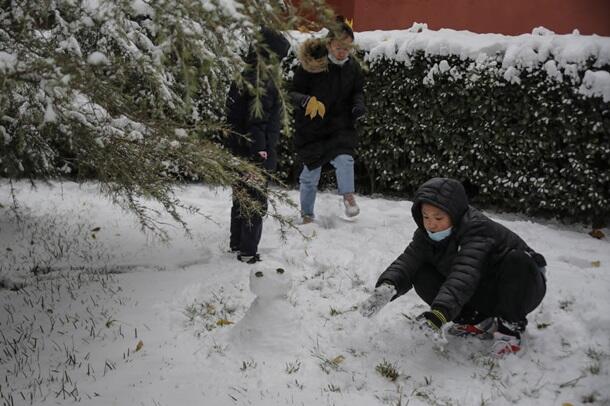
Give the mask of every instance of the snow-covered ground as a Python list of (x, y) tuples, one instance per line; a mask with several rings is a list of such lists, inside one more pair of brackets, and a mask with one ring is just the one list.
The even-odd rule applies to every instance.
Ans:
[[(22, 290), (0, 289), (0, 405), (41, 404), (131, 405), (419, 405), (517, 405), (610, 404), (610, 252), (608, 240), (593, 240), (582, 227), (532, 221), (517, 215), (490, 215), (518, 233), (535, 249), (545, 254), (548, 262), (548, 293), (542, 305), (530, 315), (525, 354), (496, 361), (486, 356), (489, 342), (451, 338), (444, 352), (437, 350), (414, 328), (411, 319), (426, 307), (413, 291), (390, 304), (372, 319), (364, 319), (352, 308), (367, 297), (378, 275), (405, 248), (415, 228), (408, 201), (360, 198), (362, 213), (356, 222), (340, 219), (340, 202), (336, 194), (321, 193), (317, 203), (318, 223), (300, 227), (308, 241), (292, 229), (282, 241), (276, 221), (267, 219), (260, 251), (264, 261), (254, 266), (240, 263), (227, 251), (230, 191), (193, 185), (178, 193), (184, 201), (200, 208), (210, 219), (187, 215), (193, 238), (188, 240), (178, 227), (168, 227), (173, 240), (168, 245), (139, 232), (137, 220), (100, 197), (95, 184), (40, 186), (34, 191), (25, 183), (16, 184), (17, 200), (27, 207), (18, 221), (9, 211), (9, 186), (0, 184), (0, 251), (0, 283), (9, 286), (26, 282)], [(275, 296), (277, 289), (265, 285), (270, 280), (282, 289), (292, 281), (287, 297)], [(257, 300), (249, 285), (252, 277), (260, 295)], [(381, 375), (380, 371), (399, 373), (395, 380)], [(28, 271), (36, 264), (36, 278)]]

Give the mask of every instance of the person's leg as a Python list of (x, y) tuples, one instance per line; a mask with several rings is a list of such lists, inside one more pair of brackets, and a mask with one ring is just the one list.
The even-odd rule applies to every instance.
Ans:
[(239, 202), (236, 196), (236, 187), (232, 187), (232, 194), (233, 194), (231, 211), (230, 234), (230, 247), (231, 251), (237, 251), (240, 249), (241, 229), (241, 217), (239, 216), (240, 210)]
[(247, 185), (244, 189), (252, 201), (259, 206), (255, 210), (251, 210), (247, 213), (243, 210), (243, 206), (240, 214), (241, 220), (240, 245), (239, 249), (241, 257), (254, 257), (257, 255), (258, 247), (262, 234), (263, 222), (263, 217), (266, 213), (267, 209), (267, 198), (265, 189), (261, 190)]
[(474, 337), (483, 340), (488, 340), (493, 338), (493, 334), (497, 327), (497, 323), (492, 315), (495, 304), (496, 293), (495, 292), (495, 278), (488, 277), (481, 279), (478, 286), (470, 300), (463, 306), (459, 315), (453, 320), (453, 324), (447, 329), (447, 333), (454, 336), (463, 337)]
[(262, 235), (262, 217), (257, 214), (255, 215), (251, 215), (251, 217), (243, 220), (242, 225), (241, 232), (240, 257), (253, 257), (257, 255), (258, 245)]
[(494, 316), (494, 311), (497, 299), (496, 284), (496, 278), (493, 276), (486, 275), (481, 278), (477, 287), (474, 293), (470, 299), (463, 307), (459, 315), (455, 318), (454, 323), (469, 324), (477, 324), (486, 319)]
[(354, 182), (354, 160), (352, 156), (347, 154), (342, 154), (335, 157), (331, 162), (335, 169), (338, 190), (338, 194), (343, 195), (354, 193), (355, 189)]
[(345, 213), (349, 218), (359, 214), (360, 210), (356, 202), (354, 193), (355, 189), (354, 182), (354, 160), (352, 156), (347, 154), (341, 154), (334, 158), (331, 163), (335, 168), (336, 178), (337, 180), (338, 194), (342, 195), (345, 208)]
[(514, 250), (508, 254), (493, 273), (486, 275), (481, 279), (477, 288), (467, 304), (465, 304), (460, 314), (455, 321), (460, 322), (478, 322), (487, 317), (499, 317), (506, 321), (514, 323), (525, 323), (526, 315), (538, 306), (545, 294), (546, 288), (543, 274), (529, 255), (523, 251)]
[(527, 323), (526, 316), (540, 304), (546, 292), (546, 282), (543, 272), (529, 255), (522, 251), (513, 251), (507, 255), (498, 268), (496, 282), (498, 299), (494, 313), (498, 316), (497, 325), (497, 330), (494, 334), (495, 342), (491, 349), (492, 355), (500, 357), (521, 351), (522, 346), (521, 335), (525, 330)]
[(318, 185), (321, 173), (321, 166), (310, 171), (305, 164), (299, 178), (300, 188), (299, 186), (300, 195), (301, 213), (303, 217), (314, 218), (314, 207)]
[(441, 274), (432, 266), (423, 266), (416, 274), (413, 283), (414, 288), (419, 297), (429, 305), (433, 302), (446, 278)]
[(508, 323), (522, 325), (520, 328), (524, 329), (527, 322), (526, 318), (527, 314), (533, 311), (541, 302), (546, 292), (546, 281), (543, 273), (530, 256), (523, 251), (515, 250), (508, 254), (498, 267), (496, 283), (497, 295), (497, 301), (495, 310), (495, 314)]

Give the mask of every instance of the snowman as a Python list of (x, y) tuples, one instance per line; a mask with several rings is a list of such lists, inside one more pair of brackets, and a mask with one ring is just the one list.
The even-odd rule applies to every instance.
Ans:
[(268, 350), (273, 352), (286, 350), (293, 346), (295, 334), (299, 334), (299, 323), (295, 319), (293, 306), (288, 302), (288, 293), (292, 285), (292, 280), (284, 268), (268, 265), (264, 267), (259, 266), (251, 270), (249, 281), (251, 291), (257, 296), (242, 319), (231, 329), (231, 338), (236, 347), (244, 349), (255, 347), (260, 350)]

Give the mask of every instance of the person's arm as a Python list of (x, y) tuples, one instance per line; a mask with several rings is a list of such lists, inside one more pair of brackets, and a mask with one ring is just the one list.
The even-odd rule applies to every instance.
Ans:
[(354, 119), (358, 119), (362, 117), (366, 114), (366, 109), (364, 101), (364, 76), (362, 71), (359, 65), (354, 61), (356, 65), (356, 73), (355, 78), (354, 89), (352, 99), (352, 105), (351, 112)]
[(252, 141), (250, 147), (250, 154), (255, 157), (265, 159), (267, 158), (267, 129), (273, 117), (273, 110), (275, 107), (275, 100), (277, 96), (277, 91), (267, 83), (265, 91), (260, 98), (261, 110), (259, 115), (255, 114), (254, 105), (255, 101), (253, 97), (249, 105), (249, 116), (247, 128)]
[(365, 317), (371, 317), (377, 313), (388, 303), (392, 300), (408, 291), (412, 285), (412, 275), (422, 261), (419, 256), (422, 251), (417, 248), (420, 243), (420, 238), (414, 237), (413, 240), (401, 255), (382, 273), (377, 282), (373, 293), (363, 302), (358, 307), (361, 314)]
[(310, 98), (309, 91), (308, 75), (303, 68), (299, 66), (295, 71), (292, 82), (292, 85), (289, 93), (294, 106), (298, 108), (305, 108)]
[(395, 298), (404, 294), (412, 288), (413, 284), (412, 280), (415, 273), (423, 265), (424, 257), (424, 253), (427, 249), (424, 237), (421, 230), (418, 229), (414, 234), (413, 239), (402, 254), (381, 274), (375, 286), (379, 286), (384, 283), (388, 283), (394, 286), (397, 292)]
[(473, 226), (465, 235), (460, 238), (460, 250), (453, 262), (450, 273), (440, 289), (432, 304), (431, 308), (440, 312), (444, 315), (445, 321), (450, 321), (459, 315), (463, 306), (470, 300), (477, 288), (484, 268), (494, 243), (493, 239), (489, 236), (485, 235), (483, 227)]

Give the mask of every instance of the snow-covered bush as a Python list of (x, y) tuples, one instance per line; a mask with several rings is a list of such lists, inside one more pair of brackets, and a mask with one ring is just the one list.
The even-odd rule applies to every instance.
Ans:
[[(409, 195), (423, 182), (433, 176), (449, 176), (464, 181), (476, 204), (514, 211), (555, 216), (567, 220), (590, 221), (593, 217), (610, 217), (610, 38), (574, 35), (557, 35), (538, 28), (531, 34), (514, 37), (491, 34), (482, 35), (450, 30), (430, 31), (424, 26), (415, 26), (411, 30), (401, 31), (356, 33), (356, 41), (363, 50), (362, 56), (369, 68), (365, 91), (368, 113), (362, 123), (357, 180), (362, 191)], [(291, 162), (284, 162), (284, 168), (291, 167)]]
[[(119, 1), (97, 0), (78, 2), (71, 0), (47, 0), (43, 1), (9, 0), (0, 3), (0, 177), (12, 179), (29, 178), (36, 180), (67, 176), (78, 179), (93, 178), (101, 181), (102, 189), (120, 203), (139, 214), (145, 226), (150, 226), (150, 217), (137, 198), (144, 197), (156, 199), (179, 221), (177, 209), (180, 205), (171, 192), (178, 173), (211, 184), (230, 184), (242, 170), (256, 170), (230, 155), (213, 141), (223, 130), (223, 114), (227, 85), (231, 79), (242, 81), (239, 72), (244, 67), (239, 53), (250, 43), (258, 44), (261, 25), (282, 29), (298, 26), (300, 19), (292, 9), (286, 10), (282, 0), (260, 1), (234, 0), (123, 0)], [(258, 68), (262, 76), (275, 74), (281, 80), (277, 63), (260, 57)], [(320, 6), (321, 0), (304, 1), (302, 7)]]

